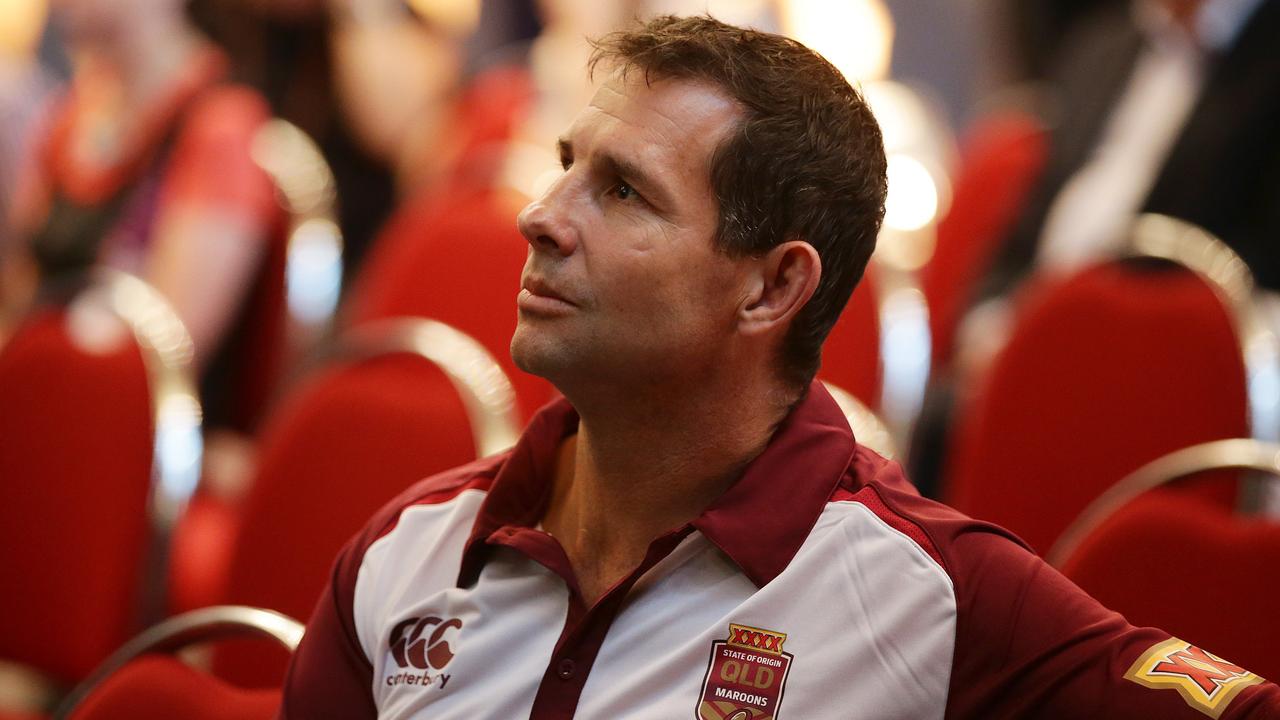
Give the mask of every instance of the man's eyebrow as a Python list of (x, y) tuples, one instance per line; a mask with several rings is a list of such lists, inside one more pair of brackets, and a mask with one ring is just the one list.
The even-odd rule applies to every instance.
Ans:
[[(656, 204), (665, 205), (671, 201), (671, 196), (664, 185), (651, 174), (635, 162), (605, 151), (597, 155), (595, 162), (600, 169), (624, 179)], [(561, 138), (556, 141), (559, 157), (563, 160), (573, 158), (573, 144), (568, 138)]]
[(665, 199), (664, 189), (655, 178), (639, 165), (625, 158), (618, 157), (607, 152), (600, 155), (599, 162), (603, 167), (619, 177), (624, 179), (630, 184), (637, 186), (637, 189), (651, 193), (663, 193), (664, 197), (650, 199)]

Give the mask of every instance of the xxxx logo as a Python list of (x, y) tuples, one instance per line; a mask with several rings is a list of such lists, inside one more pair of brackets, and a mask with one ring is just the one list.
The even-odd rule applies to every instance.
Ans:
[(786, 634), (739, 625), (731, 623), (728, 644), (750, 650), (758, 650), (773, 654), (781, 654), (782, 646), (786, 638)]
[(1259, 676), (1189, 643), (1173, 638), (1152, 647), (1137, 660), (1125, 675), (1126, 679), (1150, 688), (1176, 690), (1190, 706), (1211, 717), (1218, 718), (1237, 694), (1247, 687), (1264, 682)]
[(409, 618), (401, 621), (392, 628), (389, 638), (389, 651), (392, 659), (403, 672), (393, 673), (386, 678), (386, 684), (390, 687), (403, 685), (424, 686), (438, 685), (441, 690), (448, 684), (451, 675), (441, 672), (456, 656), (450, 642), (464, 626), (460, 619), (427, 616)]

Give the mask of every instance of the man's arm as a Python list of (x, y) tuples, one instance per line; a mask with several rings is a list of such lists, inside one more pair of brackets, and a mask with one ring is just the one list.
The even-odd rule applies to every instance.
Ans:
[(1052, 568), (1007, 537), (982, 530), (955, 535), (946, 554), (955, 579), (959, 614), (954, 662), (947, 718), (1164, 718), (1194, 720), (1210, 717), (1222, 720), (1280, 718), (1280, 687), (1191, 643), (1181, 641), (1158, 629), (1133, 627), (1119, 614), (1109, 611)]

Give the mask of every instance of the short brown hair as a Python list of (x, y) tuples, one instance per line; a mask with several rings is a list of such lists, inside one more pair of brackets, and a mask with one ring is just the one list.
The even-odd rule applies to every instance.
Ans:
[(647, 81), (653, 78), (703, 80), (721, 88), (743, 106), (743, 116), (712, 157), (710, 180), (719, 203), (718, 247), (733, 255), (759, 255), (789, 239), (801, 239), (814, 246), (822, 261), (822, 277), (814, 296), (795, 318), (784, 342), (780, 359), (783, 378), (804, 388), (818, 371), (822, 345), (862, 275), (872, 252), (884, 213), (887, 188), (886, 165), (881, 132), (865, 100), (828, 61), (796, 41), (783, 36), (732, 26), (708, 17), (660, 16), (635, 29), (612, 33), (594, 42), (591, 72), (602, 62), (622, 70), (642, 69)]

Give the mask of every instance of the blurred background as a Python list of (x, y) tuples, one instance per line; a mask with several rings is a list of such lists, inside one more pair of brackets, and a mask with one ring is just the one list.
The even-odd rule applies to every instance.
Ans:
[[(561, 172), (553, 141), (591, 97), (587, 40), (659, 13), (701, 13), (793, 37), (824, 55), (866, 96), (884, 129), (891, 189), (873, 263), (825, 347), (821, 373), (863, 443), (905, 464), (922, 493), (1009, 528), (1087, 589), (1140, 624), (1158, 624), (1271, 678), (1257, 623), (1280, 639), (1280, 625), (1226, 558), (1279, 561), (1280, 349), (1280, 0), (291, 0), (0, 0), (0, 583), (0, 717), (42, 717), (138, 630), (188, 611), (232, 604), (268, 608), (305, 622), (338, 548), (373, 511), (420, 477), (505, 448), (555, 389), (515, 368), (507, 354), (525, 245), (514, 216)], [(270, 706), (289, 645), (226, 639), (185, 650), (184, 661)], [(1225, 577), (1212, 591), (1152, 607), (1145, 589), (1191, 576)], [(1189, 550), (1169, 552), (1167, 527), (1184, 528)]]

